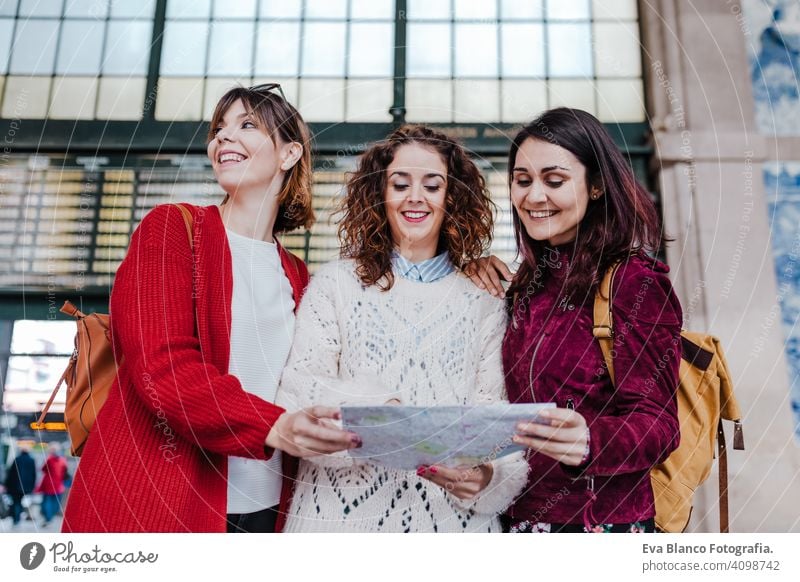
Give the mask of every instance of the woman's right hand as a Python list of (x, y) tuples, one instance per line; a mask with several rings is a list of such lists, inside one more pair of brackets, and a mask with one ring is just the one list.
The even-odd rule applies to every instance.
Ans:
[(337, 428), (330, 420), (340, 420), (341, 416), (338, 408), (319, 406), (314, 406), (292, 413), (285, 413), (280, 416), (271, 429), (266, 439), (266, 446), (280, 450), (290, 455), (301, 458), (306, 458), (360, 447), (362, 443), (361, 438), (356, 434)]
[(505, 296), (505, 291), (502, 285), (501, 278), (509, 282), (513, 279), (513, 275), (508, 267), (501, 259), (494, 255), (487, 257), (483, 257), (469, 263), (464, 267), (464, 272), (472, 281), (478, 287), (486, 290), (495, 297), (501, 298)]

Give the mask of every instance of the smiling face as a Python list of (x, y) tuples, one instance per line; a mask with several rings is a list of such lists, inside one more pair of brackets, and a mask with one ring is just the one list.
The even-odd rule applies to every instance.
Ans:
[(393, 241), (403, 256), (415, 263), (436, 256), (439, 237), (445, 214), (445, 199), (447, 188), (447, 167), (441, 155), (435, 151), (417, 144), (411, 143), (399, 147), (396, 151), (393, 160), (386, 169), (387, 181), (385, 193), (386, 211)]
[(237, 100), (225, 112), (217, 126), (213, 128), (214, 138), (208, 143), (207, 152), (217, 180), (224, 191), (230, 195), (239, 192), (258, 190), (262, 193), (272, 185), (278, 193), (286, 169), (282, 166), (290, 153), (291, 144), (285, 144), (276, 136), (276, 143), (271, 139), (268, 128), (259, 123), (258, 119), (247, 110), (241, 100)]
[(511, 200), (527, 233), (532, 239), (556, 245), (566, 243), (575, 239), (579, 224), (585, 216), (589, 201), (589, 191), (585, 166), (568, 150), (548, 142), (529, 138), (522, 143), (516, 155), (511, 186)]

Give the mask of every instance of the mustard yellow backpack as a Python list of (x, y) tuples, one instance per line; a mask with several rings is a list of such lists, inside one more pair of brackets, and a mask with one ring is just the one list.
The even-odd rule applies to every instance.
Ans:
[[(655, 520), (658, 529), (665, 532), (676, 533), (685, 531), (691, 517), (693, 493), (710, 476), (717, 446), (719, 459), (719, 494), (720, 532), (727, 533), (729, 528), (728, 513), (727, 450), (722, 419), (734, 421), (733, 449), (744, 450), (744, 444), (740, 410), (734, 394), (726, 359), (720, 341), (712, 335), (682, 330), (681, 335), (682, 352), (677, 393), (678, 415), (680, 426), (680, 444), (664, 462), (651, 470), (651, 481), (655, 498), (656, 515)], [(621, 263), (617, 263), (608, 270), (597, 291), (594, 302), (594, 336), (599, 342), (611, 379), (615, 382), (612, 354), (614, 330), (612, 315), (612, 298), (613, 279)]]

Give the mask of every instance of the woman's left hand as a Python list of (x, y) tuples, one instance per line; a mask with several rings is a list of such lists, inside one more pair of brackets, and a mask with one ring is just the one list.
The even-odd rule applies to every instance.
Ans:
[(489, 464), (484, 464), (476, 467), (462, 467), (450, 468), (438, 465), (424, 466), (418, 468), (417, 473), (420, 477), (424, 478), (440, 486), (453, 495), (463, 500), (471, 500), (489, 485), (493, 475), (493, 466)]
[(572, 409), (558, 408), (552, 408), (541, 412), (539, 417), (550, 420), (549, 424), (533, 423), (520, 423), (517, 427), (517, 433), (513, 438), (513, 442), (527, 447), (533, 451), (541, 453), (567, 465), (578, 466), (584, 461), (588, 439), (587, 423), (584, 417)]

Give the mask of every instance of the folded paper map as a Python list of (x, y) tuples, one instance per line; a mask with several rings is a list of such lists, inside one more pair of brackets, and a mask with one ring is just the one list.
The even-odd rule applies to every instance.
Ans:
[(366, 459), (393, 468), (413, 470), (422, 465), (440, 464), (447, 466), (474, 466), (523, 449), (512, 441), (516, 425), (522, 421), (538, 421), (538, 414), (545, 408), (552, 408), (555, 404), (497, 404), (469, 406), (416, 407), (400, 406), (377, 406), (341, 407), (343, 428), (359, 435), (363, 441), (362, 448), (349, 450), (350, 456), (356, 459)]

